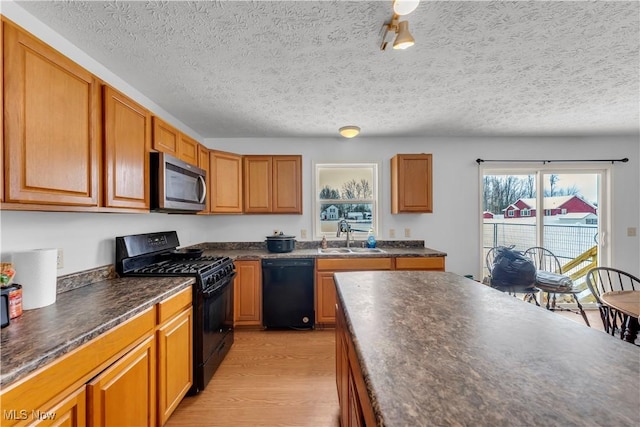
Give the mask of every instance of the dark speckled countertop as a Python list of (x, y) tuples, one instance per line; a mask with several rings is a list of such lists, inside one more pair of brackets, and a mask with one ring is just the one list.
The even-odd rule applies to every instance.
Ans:
[(447, 255), (445, 252), (423, 247), (378, 247), (385, 252), (365, 253), (339, 254), (321, 254), (318, 249), (317, 245), (312, 247), (304, 247), (309, 245), (298, 245), (293, 251), (285, 253), (275, 253), (269, 252), (263, 244), (258, 243), (253, 247), (235, 247), (231, 244), (225, 247), (216, 247), (215, 245), (201, 246), (205, 251), (205, 255), (223, 255), (228, 256), (235, 260), (256, 260), (266, 258), (317, 258), (370, 257), (443, 257)]
[(9, 326), (1, 330), (1, 365), (0, 386), (3, 387), (14, 381), (47, 364), (159, 302), (194, 283), (194, 279), (186, 277), (154, 277), (152, 278), (127, 278), (104, 280), (66, 292), (58, 294), (55, 303), (38, 309), (25, 310), (21, 316), (12, 320)]
[(351, 334), (379, 425), (387, 426), (640, 426), (640, 348), (611, 336), (453, 273), (392, 271), (378, 272), (336, 273), (336, 280), (339, 299), (346, 313), (347, 325)]

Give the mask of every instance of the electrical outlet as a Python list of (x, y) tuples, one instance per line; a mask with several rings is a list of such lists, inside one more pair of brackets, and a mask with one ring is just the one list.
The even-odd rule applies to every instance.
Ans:
[(627, 236), (630, 237), (635, 237), (637, 234), (637, 229), (634, 227), (631, 227), (627, 228)]
[(411, 229), (409, 228), (405, 228), (404, 230), (404, 234), (405, 238), (410, 238), (411, 236)]
[(301, 229), (300, 234), (300, 235), (302, 239), (306, 239), (307, 237), (307, 230), (305, 229)]
[(389, 236), (390, 238), (394, 238), (396, 237), (395, 230), (396, 229), (389, 229)]
[(57, 254), (57, 269), (62, 269), (64, 266), (64, 258), (63, 249), (59, 248), (58, 247)]

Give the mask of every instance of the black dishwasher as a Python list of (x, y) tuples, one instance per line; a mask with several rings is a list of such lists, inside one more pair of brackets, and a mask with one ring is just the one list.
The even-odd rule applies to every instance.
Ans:
[(279, 259), (262, 259), (262, 267), (263, 327), (270, 328), (313, 329), (315, 321), (314, 300), (314, 260), (299, 258), (283, 258)]

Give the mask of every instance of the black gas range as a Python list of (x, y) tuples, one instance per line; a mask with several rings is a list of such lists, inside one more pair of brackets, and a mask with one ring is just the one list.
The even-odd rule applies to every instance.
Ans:
[(149, 277), (172, 276), (188, 276), (196, 278), (196, 283), (193, 287), (193, 338), (194, 346), (193, 353), (194, 383), (189, 394), (193, 394), (203, 390), (228, 352), (233, 342), (233, 279), (236, 273), (234, 263), (228, 256), (203, 256), (200, 249), (178, 249), (179, 241), (176, 231), (169, 231), (116, 237), (116, 271), (122, 276), (140, 276)]

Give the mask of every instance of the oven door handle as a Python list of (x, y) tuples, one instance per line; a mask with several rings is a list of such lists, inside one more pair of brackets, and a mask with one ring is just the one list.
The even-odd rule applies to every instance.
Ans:
[(220, 293), (228, 286), (229, 286), (233, 279), (236, 275), (236, 272), (234, 271), (224, 278), (221, 284), (210, 291), (203, 291), (203, 294), (202, 294), (205, 299), (209, 299), (215, 296)]

